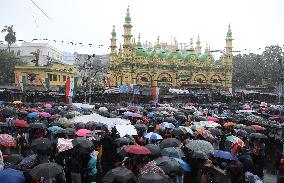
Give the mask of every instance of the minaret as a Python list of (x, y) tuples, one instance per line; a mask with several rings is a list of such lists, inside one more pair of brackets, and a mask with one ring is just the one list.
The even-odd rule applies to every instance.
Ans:
[(194, 50), (193, 43), (193, 38), (191, 36), (190, 43), (190, 50)]
[(196, 54), (199, 55), (201, 54), (201, 48), (202, 50), (199, 34), (197, 39), (196, 46)]
[(232, 61), (232, 47), (233, 49), (232, 44), (233, 37), (232, 39), (232, 34), (230, 26), (230, 25), (229, 23), (226, 39), (225, 38), (226, 42), (226, 48), (225, 46), (226, 52), (226, 56), (230, 59), (227, 61)]
[(130, 59), (132, 50), (131, 45), (131, 37), (132, 39), (131, 30), (132, 26), (131, 23), (131, 19), (129, 11), (129, 6), (128, 6), (126, 15), (125, 20), (125, 24), (123, 25), (124, 29), (124, 33), (123, 38), (124, 36), (123, 52), (124, 59)]
[(111, 33), (112, 37), (110, 40), (111, 40), (111, 44), (110, 49), (111, 47), (110, 60), (110, 64), (114, 64), (117, 58), (117, 52), (116, 47), (117, 49), (116, 42), (116, 36), (115, 27), (113, 24), (113, 29)]

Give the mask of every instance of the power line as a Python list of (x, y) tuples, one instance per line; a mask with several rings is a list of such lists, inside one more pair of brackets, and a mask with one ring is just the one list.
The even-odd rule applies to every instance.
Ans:
[(44, 14), (50, 21), (54, 22), (53, 21), (40, 7), (32, 0), (29, 0)]

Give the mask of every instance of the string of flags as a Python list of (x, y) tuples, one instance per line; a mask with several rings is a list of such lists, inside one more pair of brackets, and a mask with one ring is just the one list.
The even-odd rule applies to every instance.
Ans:
[[(81, 47), (86, 46), (93, 47), (98, 46), (98, 48), (104, 47), (106, 45), (101, 44), (97, 44), (97, 45), (93, 43), (85, 43), (81, 42), (69, 41), (56, 40), (52, 39), (48, 39), (44, 38), (44, 39), (35, 38), (30, 41), (27, 41), (22, 39), (16, 40), (19, 42), (28, 42), (43, 41), (48, 41), (56, 43), (62, 44), (66, 43), (65, 44), (73, 46), (83, 46)], [(0, 41), (0, 44), (4, 44), (5, 41)], [(107, 47), (109, 47), (108, 45)]]

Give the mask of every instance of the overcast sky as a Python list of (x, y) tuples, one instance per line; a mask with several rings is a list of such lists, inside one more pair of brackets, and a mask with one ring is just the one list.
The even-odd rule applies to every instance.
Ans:
[[(106, 47), (110, 45), (110, 40), (112, 25), (116, 26), (118, 41), (122, 42), (123, 25), (127, 7), (129, 4), (133, 27), (132, 32), (133, 36), (137, 38), (138, 34), (141, 33), (141, 42), (147, 41), (156, 42), (158, 34), (161, 42), (171, 42), (171, 36), (176, 38), (178, 42), (189, 43), (191, 36), (196, 42), (196, 38), (199, 33), (204, 49), (206, 42), (213, 49), (222, 49), (225, 45), (225, 37), (229, 22), (233, 33), (234, 43), (233, 41), (234, 50), (239, 50), (244, 52), (245, 49), (254, 51), (267, 45), (274, 44), (284, 45), (284, 0), (176, 0), (32, 0), (53, 20), (51, 21), (29, 0), (0, 0), (0, 24), (1, 28), (5, 25), (14, 25), (17, 35), (17, 39), (22, 39), (26, 41), (30, 41), (35, 38), (40, 39), (46, 38), (52, 40), (57, 40), (57, 44), (53, 42), (50, 43), (63, 51), (100, 54), (110, 52)], [(72, 41), (79, 43), (82, 42), (86, 46), (72, 46), (65, 43)], [(0, 33), (0, 40), (4, 40), (4, 33)], [(96, 45), (89, 48), (88, 43)], [(99, 49), (98, 45), (105, 45)], [(64, 44), (59, 43), (64, 40)]]

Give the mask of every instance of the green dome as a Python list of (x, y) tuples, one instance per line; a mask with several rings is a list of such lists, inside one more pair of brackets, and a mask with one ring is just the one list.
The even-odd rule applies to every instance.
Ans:
[(230, 26), (230, 25), (229, 23), (227, 34), (227, 38), (232, 38), (232, 32)]
[(149, 47), (146, 51), (146, 54), (147, 58), (153, 58), (154, 54), (153, 50), (150, 48)]
[(137, 42), (136, 49), (136, 56), (145, 56), (146, 54), (146, 53), (142, 46), (141, 42)]
[(172, 59), (173, 57), (173, 56), (172, 52), (167, 52), (165, 56), (166, 59)]
[(127, 15), (125, 18), (125, 22), (131, 22), (131, 18), (130, 15)]
[(116, 37), (116, 32), (114, 31), (112, 31), (111, 34), (113, 37)]
[(191, 53), (190, 52), (186, 52), (185, 54), (184, 52), (184, 60), (190, 60), (191, 56)]
[(181, 51), (177, 51), (177, 58), (179, 59), (183, 59), (183, 53)]

